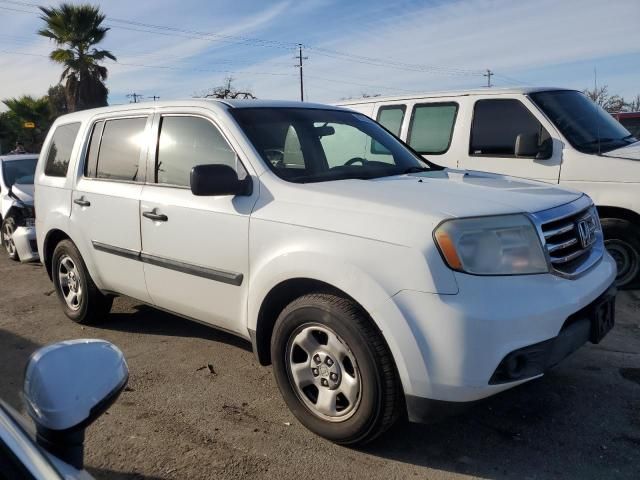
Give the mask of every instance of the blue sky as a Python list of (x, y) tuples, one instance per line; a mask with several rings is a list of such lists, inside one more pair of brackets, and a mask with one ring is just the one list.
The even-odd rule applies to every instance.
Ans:
[[(582, 89), (593, 85), (595, 67), (599, 84), (608, 84), (610, 92), (632, 97), (640, 93), (640, 0), (448, 0), (413, 1), (409, 0), (273, 0), (183, 0), (179, 1), (111, 0), (98, 2), (112, 28), (102, 46), (117, 55), (119, 63), (108, 62), (110, 103), (128, 103), (127, 93), (136, 92), (149, 97), (156, 94), (163, 99), (184, 98), (222, 83), (226, 76), (233, 75), (237, 87), (253, 91), (260, 98), (297, 99), (299, 95), (298, 72), (294, 66), (297, 42), (305, 45), (305, 94), (310, 101), (327, 102), (374, 93), (392, 95), (413, 92), (481, 87), (487, 83), (481, 73), (488, 67), (497, 74), (493, 78), (495, 86), (550, 85)], [(34, 33), (42, 24), (29, 2), (0, 2), (0, 99), (23, 94), (41, 95), (58, 80), (62, 68), (45, 58), (53, 44)], [(54, 4), (59, 2), (33, 0), (32, 4)], [(152, 28), (139, 23), (170, 28)]]

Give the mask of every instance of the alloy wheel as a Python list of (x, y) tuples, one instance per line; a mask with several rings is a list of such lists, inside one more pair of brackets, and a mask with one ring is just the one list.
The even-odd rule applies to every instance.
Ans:
[(82, 304), (83, 292), (81, 277), (78, 269), (73, 259), (68, 255), (63, 255), (60, 259), (58, 265), (58, 273), (59, 285), (64, 299), (68, 307), (72, 310), (78, 310)]

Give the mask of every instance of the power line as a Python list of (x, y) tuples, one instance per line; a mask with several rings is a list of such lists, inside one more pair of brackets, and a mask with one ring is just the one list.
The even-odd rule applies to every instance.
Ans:
[[(173, 36), (215, 42), (221, 42), (239, 45), (249, 45), (280, 48), (300, 47), (300, 43), (287, 42), (207, 32), (141, 22), (110, 17), (106, 17), (108, 21), (117, 23), (108, 25), (109, 27), (167, 36)], [(480, 76), (482, 71), (435, 65), (423, 65), (400, 62), (388, 59), (383, 59), (359, 55), (318, 47), (303, 45), (305, 47), (313, 50), (320, 55), (361, 64), (412, 71), (438, 73), (456, 76)], [(37, 7), (37, 5), (32, 3), (6, 0), (0, 0), (0, 2)]]

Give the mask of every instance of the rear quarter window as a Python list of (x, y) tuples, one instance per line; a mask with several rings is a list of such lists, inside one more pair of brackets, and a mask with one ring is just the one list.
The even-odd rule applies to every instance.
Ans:
[(45, 167), (44, 171), (45, 175), (55, 177), (65, 177), (67, 173), (73, 147), (80, 127), (80, 122), (63, 125), (58, 126), (54, 132), (46, 159)]

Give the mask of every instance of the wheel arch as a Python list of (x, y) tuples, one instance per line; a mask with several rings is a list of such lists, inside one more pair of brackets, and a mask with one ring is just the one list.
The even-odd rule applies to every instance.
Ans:
[(50, 279), (52, 279), (52, 267), (51, 262), (55, 248), (60, 241), (68, 239), (71, 240), (70, 236), (62, 230), (56, 228), (49, 231), (46, 235), (43, 243), (42, 262)]
[(260, 364), (265, 366), (271, 364), (270, 343), (275, 323), (280, 313), (287, 305), (300, 296), (311, 293), (329, 293), (349, 299), (355, 303), (366, 312), (364, 307), (344, 291), (326, 282), (307, 277), (298, 277), (285, 280), (272, 287), (261, 302), (256, 321), (255, 329), (250, 329), (254, 352)]
[(633, 224), (640, 227), (640, 214), (632, 210), (626, 208), (620, 207), (611, 206), (603, 205), (597, 205), (596, 207), (599, 215), (601, 219), (608, 218), (615, 218), (624, 220), (628, 221)]

